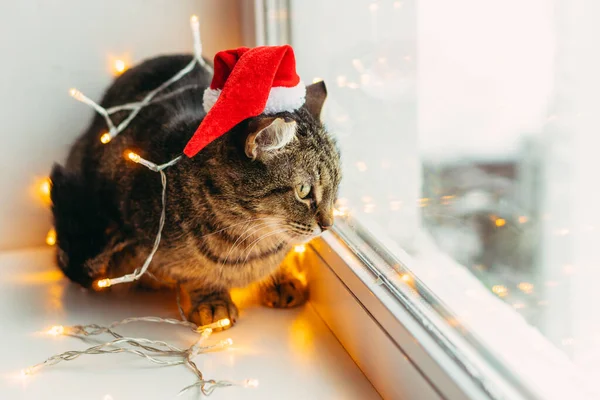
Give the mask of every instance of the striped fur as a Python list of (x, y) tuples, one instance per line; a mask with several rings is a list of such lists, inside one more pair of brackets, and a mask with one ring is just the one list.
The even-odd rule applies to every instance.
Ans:
[[(181, 162), (168, 169), (167, 218), (160, 247), (150, 268), (151, 273), (166, 280), (182, 282), (192, 298), (192, 308), (198, 307), (202, 299), (217, 297), (227, 304), (228, 290), (266, 279), (274, 273), (293, 244), (310, 239), (318, 229), (318, 222), (331, 216), (340, 178), (339, 150), (311, 108), (305, 107), (293, 113), (281, 113), (271, 117), (296, 122), (295, 138), (282, 147), (266, 141), (271, 147), (253, 160), (245, 154), (246, 139), (266, 124), (263, 116), (244, 121), (193, 158), (183, 158)], [(199, 68), (170, 88), (170, 95), (162, 96), (139, 114), (129, 128), (105, 146), (97, 140), (106, 129), (101, 118), (95, 117), (90, 127), (73, 146), (65, 166), (55, 165), (52, 173), (54, 210), (59, 265), (71, 279), (88, 287), (95, 278), (124, 274), (139, 266), (149, 251), (157, 229), (160, 212), (160, 180), (157, 174), (126, 160), (123, 154), (129, 149), (156, 163), (166, 162), (179, 154), (204, 116), (202, 96), (211, 79), (208, 72)], [(189, 56), (170, 56), (149, 60), (120, 76), (105, 94), (102, 105), (108, 107), (138, 99), (171, 76), (190, 60)], [(310, 199), (298, 199), (294, 188), (303, 182), (313, 186)], [(71, 201), (70, 192), (79, 196)]]

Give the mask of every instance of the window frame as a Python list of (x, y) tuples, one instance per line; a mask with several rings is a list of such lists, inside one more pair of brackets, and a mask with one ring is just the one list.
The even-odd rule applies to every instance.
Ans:
[[(398, 266), (414, 277), (416, 261), (396, 244), (390, 242), (384, 232), (371, 225), (356, 232), (357, 222), (351, 228), (346, 221), (337, 220), (334, 229), (311, 243), (305, 256), (312, 277), (309, 281), (311, 296), (310, 302), (374, 386), (384, 398), (453, 399), (541, 399), (552, 393), (552, 398), (558, 398), (570, 389), (582, 394), (587, 390), (577, 387), (583, 379), (575, 379), (569, 365), (557, 367), (547, 376), (542, 372), (533, 375), (531, 365), (524, 376), (517, 376), (518, 372), (508, 370), (520, 360), (513, 353), (508, 363), (493, 356), (495, 348), (491, 351), (464, 329), (459, 332), (444, 321), (443, 316), (460, 319), (439, 303), (433, 291), (398, 290), (397, 286), (387, 281)], [(292, 42), (289, 13), (291, 0), (254, 0), (255, 45), (274, 45)], [(526, 336), (511, 339), (532, 341), (540, 336), (523, 321), (518, 321), (518, 331)], [(548, 357), (554, 364), (563, 360), (563, 353), (543, 342)], [(568, 377), (569, 387), (555, 380), (562, 374)], [(363, 238), (377, 231), (373, 241)], [(441, 267), (455, 267), (457, 263), (449, 262)], [(415, 282), (426, 289), (423, 282), (415, 278)], [(497, 300), (491, 293), (485, 293), (489, 299)], [(537, 366), (544, 365), (544, 360), (539, 360)], [(371, 247), (375, 241), (379, 250)], [(381, 274), (389, 270), (392, 274)]]
[[(460, 340), (448, 330), (442, 333), (438, 324), (432, 322), (433, 315), (424, 311), (417, 292), (409, 290), (400, 290), (389, 281), (390, 275), (380, 273), (390, 267), (354, 231), (344, 220), (339, 220), (332, 231), (311, 242), (305, 260), (310, 269), (309, 279), (311, 303), (368, 378), (385, 398), (453, 399), (521, 399), (536, 398), (532, 393), (523, 394), (524, 388), (517, 388), (489, 366), (487, 362), (473, 352), (465, 358), (464, 348), (459, 349), (454, 345)], [(371, 337), (383, 337), (387, 340), (372, 341)], [(410, 265), (410, 260), (398, 261), (403, 265)], [(407, 389), (403, 384), (409, 382), (412, 387)]]

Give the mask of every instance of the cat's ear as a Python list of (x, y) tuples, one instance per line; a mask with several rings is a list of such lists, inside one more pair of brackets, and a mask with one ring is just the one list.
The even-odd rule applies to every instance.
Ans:
[(315, 119), (320, 120), (320, 117), (323, 106), (327, 96), (327, 90), (324, 81), (320, 81), (306, 87), (306, 99), (305, 106), (309, 112)]
[(245, 154), (252, 160), (259, 158), (265, 159), (273, 155), (293, 140), (296, 136), (297, 125), (295, 121), (286, 121), (280, 117), (266, 117), (251, 122), (249, 126), (250, 132), (246, 139), (245, 146)]

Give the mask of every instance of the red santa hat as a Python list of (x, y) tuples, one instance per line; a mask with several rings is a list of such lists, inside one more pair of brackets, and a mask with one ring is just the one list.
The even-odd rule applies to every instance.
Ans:
[(282, 46), (266, 46), (249, 49), (244, 47), (217, 53), (214, 59), (214, 74), (211, 85), (204, 93), (204, 108), (208, 113), (184, 149), (185, 156), (192, 157), (210, 143), (227, 132), (245, 119), (263, 114), (271, 114), (296, 110), (304, 104), (306, 89), (296, 72), (295, 59), (292, 47), (288, 45)]

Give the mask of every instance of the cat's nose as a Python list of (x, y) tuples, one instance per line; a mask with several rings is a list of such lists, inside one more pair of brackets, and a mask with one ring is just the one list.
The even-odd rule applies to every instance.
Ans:
[(317, 217), (317, 222), (322, 231), (323, 232), (329, 229), (333, 226), (333, 222), (334, 222), (332, 213), (319, 213)]

